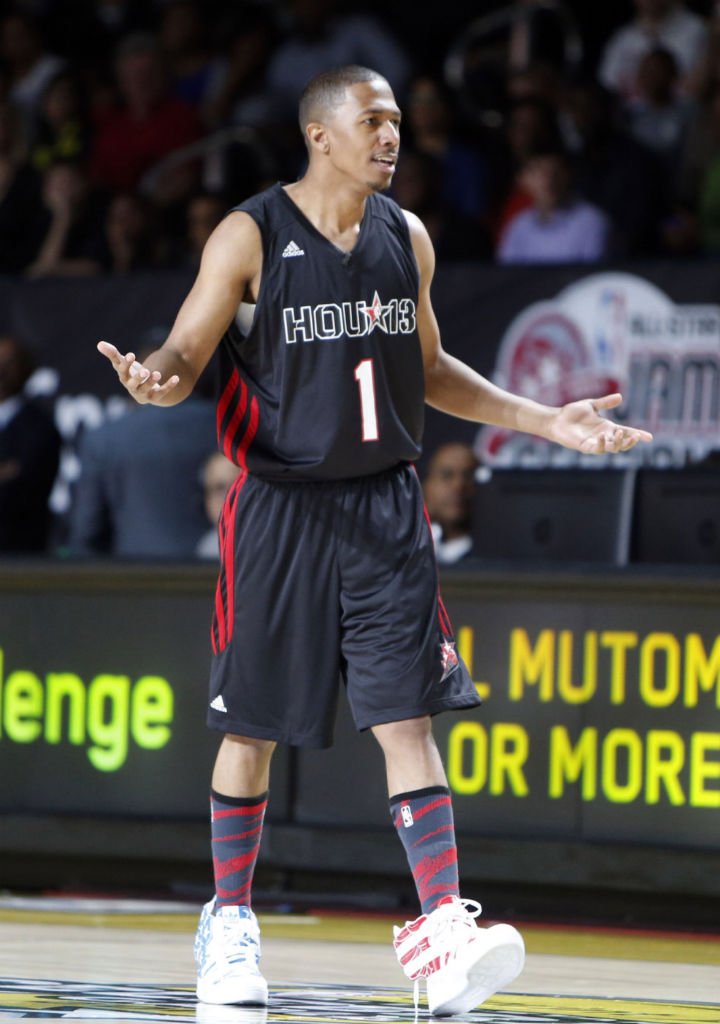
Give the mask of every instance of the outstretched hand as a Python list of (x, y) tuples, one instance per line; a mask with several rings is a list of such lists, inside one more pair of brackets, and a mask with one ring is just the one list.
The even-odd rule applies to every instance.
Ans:
[(180, 382), (177, 375), (172, 376), (165, 382), (161, 384), (161, 373), (156, 370), (151, 370), (139, 363), (132, 352), (122, 355), (113, 344), (101, 340), (97, 345), (97, 350), (112, 363), (120, 381), (132, 397), (140, 404), (161, 403), (162, 399)]
[(618, 392), (595, 399), (585, 399), (566, 404), (560, 408), (550, 422), (550, 438), (563, 446), (577, 450), (585, 454), (597, 454), (623, 452), (633, 447), (640, 441), (649, 442), (653, 440), (653, 435), (647, 431), (631, 427), (619, 425), (601, 415), (601, 411), (617, 407), (622, 402), (622, 397)]

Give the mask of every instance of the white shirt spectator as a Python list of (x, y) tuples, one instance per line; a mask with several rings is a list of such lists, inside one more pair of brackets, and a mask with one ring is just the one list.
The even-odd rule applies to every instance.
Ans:
[(645, 54), (659, 46), (669, 50), (676, 58), (682, 77), (686, 76), (697, 64), (707, 48), (708, 35), (706, 23), (701, 17), (681, 7), (676, 7), (650, 31), (637, 20), (619, 29), (609, 40), (602, 55), (598, 72), (599, 79), (604, 86), (627, 100), (635, 98), (638, 65)]

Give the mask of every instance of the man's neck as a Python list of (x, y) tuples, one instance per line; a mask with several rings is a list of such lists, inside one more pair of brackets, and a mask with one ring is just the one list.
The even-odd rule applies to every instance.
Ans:
[(308, 173), (303, 179), (286, 187), (286, 192), (317, 230), (335, 244), (342, 248), (351, 248), (359, 232), (365, 208), (367, 193), (350, 187), (319, 181)]

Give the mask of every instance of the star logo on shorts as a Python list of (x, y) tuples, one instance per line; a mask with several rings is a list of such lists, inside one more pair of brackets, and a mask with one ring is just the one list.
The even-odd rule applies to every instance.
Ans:
[(379, 295), (376, 290), (371, 305), (365, 304), (363, 311), (368, 319), (368, 335), (378, 326), (383, 332), (387, 333), (387, 327), (385, 323), (385, 316), (389, 307), (382, 306)]
[(459, 666), (459, 658), (456, 649), (455, 643), (444, 639), (440, 645), (440, 649), (442, 661), (443, 673), (440, 682), (442, 682)]

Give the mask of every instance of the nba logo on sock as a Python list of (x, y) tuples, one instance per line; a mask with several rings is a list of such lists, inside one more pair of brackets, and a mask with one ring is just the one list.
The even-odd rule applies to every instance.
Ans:
[(406, 804), (401, 807), (401, 813), (404, 825), (407, 828), (413, 826), (414, 822), (413, 816), (409, 805)]

